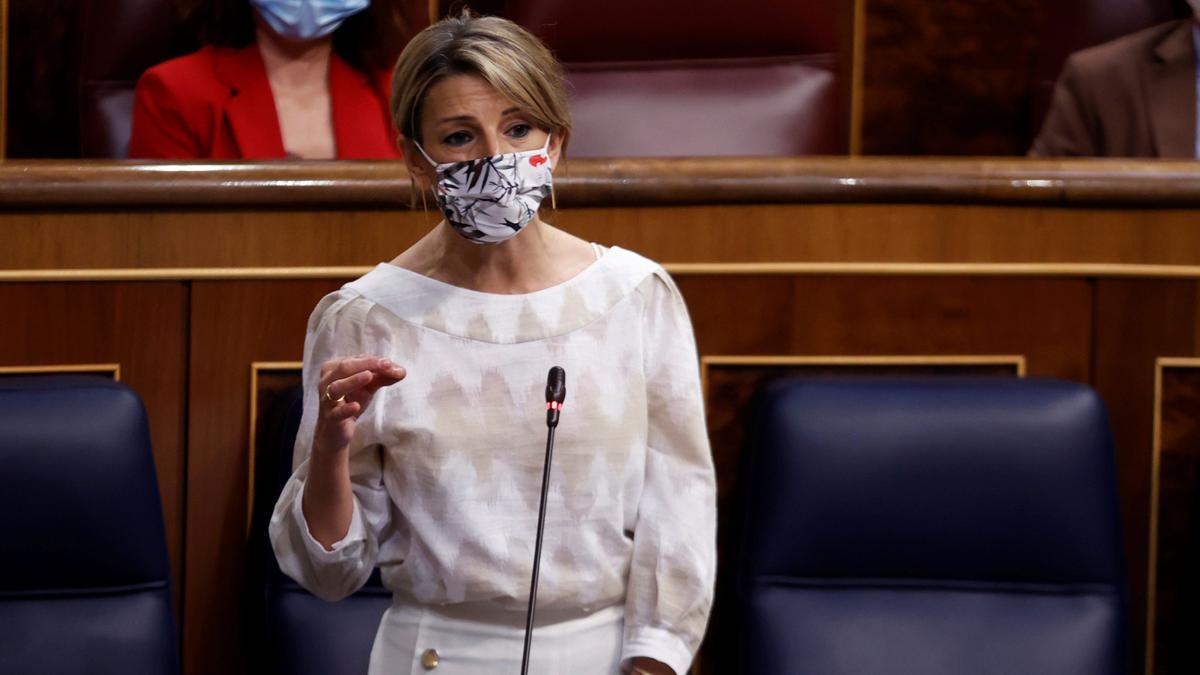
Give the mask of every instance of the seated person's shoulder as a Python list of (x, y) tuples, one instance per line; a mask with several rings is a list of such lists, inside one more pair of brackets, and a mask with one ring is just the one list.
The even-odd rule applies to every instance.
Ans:
[(230, 88), (220, 80), (218, 74), (218, 58), (222, 51), (229, 51), (225, 48), (206, 46), (195, 52), (163, 62), (145, 71), (139, 79), (137, 85), (139, 93), (167, 95), (178, 101), (200, 101), (227, 96)]
[(188, 159), (212, 157), (215, 134), (220, 116), (216, 114), (233, 96), (233, 88), (222, 78), (222, 65), (237, 61), (239, 50), (208, 46), (190, 54), (161, 63), (143, 73), (136, 85), (129, 150), (129, 157), (141, 159)]
[(1132, 68), (1145, 61), (1153, 58), (1155, 51), (1166, 37), (1180, 28), (1182, 24), (1190, 24), (1191, 20), (1175, 20), (1156, 25), (1073, 53), (1067, 60), (1067, 66), (1076, 71), (1086, 74), (1109, 74), (1116, 70)]

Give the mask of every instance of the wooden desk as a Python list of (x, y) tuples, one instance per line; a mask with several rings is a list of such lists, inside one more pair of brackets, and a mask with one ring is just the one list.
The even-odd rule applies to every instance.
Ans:
[[(797, 159), (574, 160), (562, 167), (556, 186), (559, 211), (546, 218), (587, 239), (637, 250), (666, 264), (687, 297), (702, 356), (722, 504), (722, 542), (733, 532), (726, 501), (735, 488), (742, 405), (758, 383), (786, 374), (809, 372), (922, 372), (1049, 376), (1089, 383), (1100, 391), (1112, 412), (1130, 579), (1133, 642), (1139, 653), (1152, 630), (1160, 663), (1176, 663), (1188, 646), (1168, 637), (1189, 619), (1181, 592), (1189, 499), (1197, 492), (1190, 435), (1200, 430), (1190, 394), (1200, 388), (1200, 302), (1200, 164), (1103, 161)], [(407, 247), (437, 221), (436, 211), (410, 210), (411, 189), (401, 164), (371, 162), (234, 164), (0, 163), (0, 373), (3, 368), (119, 364), (122, 378), (142, 394), (149, 410), (180, 612), (185, 673), (235, 672), (241, 662), (238, 623), (253, 427), (262, 395), (295, 377), (307, 316), (320, 296)], [(710, 635), (727, 633), (727, 614), (719, 603)], [(718, 672), (716, 646), (706, 650), (704, 673)], [(717, 603), (731, 592), (722, 578)], [(732, 553), (721, 546), (724, 571)]]

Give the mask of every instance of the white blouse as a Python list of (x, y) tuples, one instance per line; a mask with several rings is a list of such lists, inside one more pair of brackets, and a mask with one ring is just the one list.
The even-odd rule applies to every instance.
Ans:
[[(711, 606), (715, 568), (715, 478), (704, 418), (695, 342), (683, 298), (659, 264), (615, 246), (572, 280), (534, 293), (506, 295), (470, 291), (386, 263), (322, 299), (310, 317), (304, 351), (304, 411), (295, 448), (295, 471), (276, 503), (269, 532), (281, 569), (319, 597), (334, 601), (356, 592), (378, 564), (384, 584), (400, 598), (423, 604), (479, 603), (524, 615), (529, 591), (546, 437), (544, 390), (548, 368), (559, 364), (566, 370), (567, 398), (556, 436), (538, 592), (538, 610), (625, 608), (623, 659), (647, 655), (685, 674), (703, 635)], [(319, 368), (326, 360), (360, 353), (389, 358), (407, 368), (405, 380), (380, 390), (357, 422), (349, 450), (354, 509), (349, 533), (328, 552), (310, 535), (301, 505), (317, 411)]]

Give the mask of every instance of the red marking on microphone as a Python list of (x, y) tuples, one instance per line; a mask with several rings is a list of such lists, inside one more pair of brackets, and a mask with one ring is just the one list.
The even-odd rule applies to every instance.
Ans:
[(547, 162), (548, 160), (547, 156), (544, 155), (532, 156), (529, 161), (532, 166), (536, 167)]
[(563, 404), (553, 401), (549, 401), (547, 404), (547, 409), (550, 410), (559, 410), (559, 411), (563, 410)]

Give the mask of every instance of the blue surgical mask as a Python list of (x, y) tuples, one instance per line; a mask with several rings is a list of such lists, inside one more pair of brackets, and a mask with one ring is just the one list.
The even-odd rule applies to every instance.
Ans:
[(366, 9), (370, 5), (370, 0), (250, 0), (252, 5), (275, 33), (283, 37), (295, 40), (310, 40), (324, 37), (332, 33), (349, 17)]

